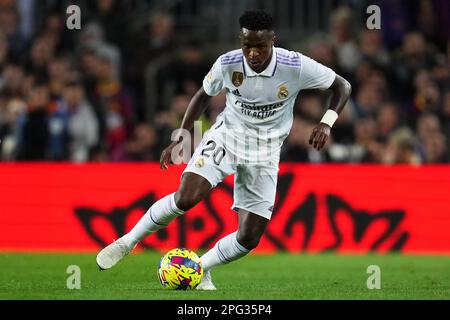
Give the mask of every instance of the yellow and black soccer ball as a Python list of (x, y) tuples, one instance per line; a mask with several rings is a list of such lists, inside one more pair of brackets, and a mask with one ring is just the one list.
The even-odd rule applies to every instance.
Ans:
[(168, 251), (161, 259), (158, 268), (158, 277), (163, 287), (172, 290), (182, 290), (195, 289), (202, 279), (204, 272), (202, 264), (197, 254), (191, 250), (184, 248), (178, 248)]

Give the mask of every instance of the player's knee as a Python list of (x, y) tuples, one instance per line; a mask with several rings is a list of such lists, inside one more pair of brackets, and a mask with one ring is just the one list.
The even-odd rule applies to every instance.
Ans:
[(175, 203), (177, 207), (178, 208), (184, 211), (187, 211), (194, 207), (196, 204), (202, 200), (202, 196), (201, 195), (197, 193), (177, 192), (175, 194)]
[(188, 173), (182, 176), (182, 181), (175, 195), (175, 203), (178, 208), (184, 211), (187, 211), (192, 208), (205, 198), (208, 194), (211, 188), (211, 185), (208, 180), (198, 175), (190, 173)]
[(184, 211), (186, 211), (190, 209), (195, 205), (193, 199), (184, 194), (176, 193), (175, 196), (175, 203), (177, 207), (178, 208)]
[(257, 247), (262, 236), (258, 234), (250, 231), (239, 231), (237, 235), (237, 241), (244, 247), (249, 250), (252, 250)]

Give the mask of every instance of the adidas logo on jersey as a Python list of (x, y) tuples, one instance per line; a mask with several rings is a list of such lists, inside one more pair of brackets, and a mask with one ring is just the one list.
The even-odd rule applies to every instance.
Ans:
[(240, 97), (242, 96), (237, 88), (236, 90), (232, 91), (233, 94)]

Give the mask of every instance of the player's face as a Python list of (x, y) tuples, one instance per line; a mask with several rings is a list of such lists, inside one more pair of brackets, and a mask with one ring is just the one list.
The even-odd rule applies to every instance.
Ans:
[(244, 56), (251, 69), (258, 73), (262, 72), (268, 65), (272, 56), (272, 48), (274, 44), (275, 38), (273, 31), (264, 30), (258, 31), (253, 31), (243, 28), (242, 27), (240, 37), (241, 47), (243, 51)]

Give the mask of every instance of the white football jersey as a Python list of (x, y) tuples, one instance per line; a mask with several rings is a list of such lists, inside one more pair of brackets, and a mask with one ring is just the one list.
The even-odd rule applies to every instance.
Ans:
[(212, 129), (221, 132), (223, 141), (229, 152), (233, 153), (237, 159), (253, 162), (279, 161), (280, 150), (283, 142), (290, 132), (293, 120), (293, 108), (299, 91), (305, 89), (328, 89), (334, 81), (336, 76), (334, 71), (308, 57), (296, 52), (274, 47), (271, 60), (266, 69), (259, 74), (252, 70), (244, 57), (241, 49), (231, 51), (219, 57), (203, 81), (203, 88), (208, 95), (213, 96), (219, 94), (221, 90), (226, 90), (226, 106), (224, 110), (218, 117)]

